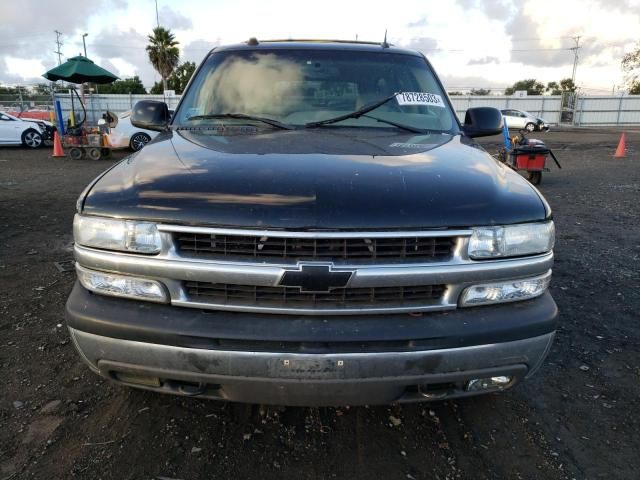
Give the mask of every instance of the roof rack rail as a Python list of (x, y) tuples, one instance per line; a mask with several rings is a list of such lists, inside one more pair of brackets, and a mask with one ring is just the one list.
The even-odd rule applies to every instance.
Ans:
[[(294, 42), (321, 43), (336, 43), (353, 44), (376, 45), (384, 46), (384, 42), (363, 41), (355, 40), (324, 39), (295, 39), (291, 38), (285, 39), (278, 39), (260, 40), (260, 42), (253, 36), (247, 43), (250, 45), (258, 45), (259, 43)], [(387, 43), (386, 46), (393, 46), (393, 44)]]

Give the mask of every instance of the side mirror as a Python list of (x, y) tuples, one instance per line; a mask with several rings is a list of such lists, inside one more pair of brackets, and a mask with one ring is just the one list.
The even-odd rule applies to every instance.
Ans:
[(130, 118), (132, 125), (138, 128), (155, 131), (166, 131), (170, 118), (169, 110), (166, 103), (160, 101), (150, 100), (144, 100), (136, 103), (132, 111)]
[(498, 109), (490, 107), (475, 107), (467, 110), (462, 128), (465, 135), (469, 137), (479, 137), (497, 135), (501, 133), (503, 128), (503, 120), (502, 113)]

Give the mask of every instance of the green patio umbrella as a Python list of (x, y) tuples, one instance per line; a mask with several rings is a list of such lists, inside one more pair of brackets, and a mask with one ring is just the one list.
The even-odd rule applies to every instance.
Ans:
[(89, 59), (82, 56), (77, 56), (69, 59), (64, 63), (46, 72), (43, 77), (51, 81), (63, 80), (72, 83), (80, 84), (87, 82), (102, 84), (110, 83), (118, 79), (118, 77), (99, 66)]

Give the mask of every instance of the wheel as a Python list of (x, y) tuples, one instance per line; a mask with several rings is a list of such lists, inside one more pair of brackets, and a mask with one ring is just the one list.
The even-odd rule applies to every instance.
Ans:
[(151, 139), (151, 137), (145, 133), (139, 132), (133, 135), (130, 140), (130, 148), (134, 151), (138, 151), (142, 149)]
[(527, 172), (527, 180), (534, 185), (539, 185), (541, 182), (542, 176), (542, 172), (538, 171), (534, 171), (536, 172)]
[(83, 151), (81, 149), (77, 148), (74, 147), (69, 150), (69, 156), (74, 160), (79, 160), (81, 159), (83, 155)]
[(43, 138), (41, 134), (35, 130), (29, 129), (22, 134), (22, 141), (23, 145), (29, 148), (39, 148), (43, 143)]
[(100, 148), (91, 148), (87, 151), (87, 155), (88, 155), (90, 159), (95, 160), (100, 160), (101, 156), (101, 153)]
[(534, 131), (536, 127), (534, 123), (533, 123), (530, 122), (525, 125), (525, 130), (529, 132), (533, 132)]

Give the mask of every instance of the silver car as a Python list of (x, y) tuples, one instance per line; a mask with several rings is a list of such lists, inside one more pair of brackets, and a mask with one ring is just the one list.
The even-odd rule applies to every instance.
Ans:
[(525, 111), (510, 109), (503, 109), (501, 112), (509, 128), (514, 129), (524, 129), (529, 132), (538, 131), (549, 131), (549, 125), (545, 120)]

